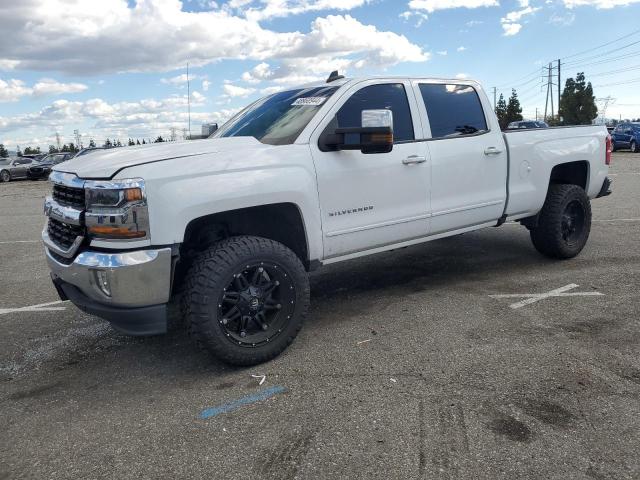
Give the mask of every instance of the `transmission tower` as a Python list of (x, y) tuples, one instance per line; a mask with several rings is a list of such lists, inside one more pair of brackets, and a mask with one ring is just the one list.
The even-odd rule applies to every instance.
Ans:
[(616, 98), (612, 98), (610, 94), (609, 96), (600, 98), (596, 98), (596, 102), (598, 103), (599, 107), (599, 109), (602, 113), (602, 123), (606, 125), (606, 113), (608, 106), (614, 104), (616, 100)]

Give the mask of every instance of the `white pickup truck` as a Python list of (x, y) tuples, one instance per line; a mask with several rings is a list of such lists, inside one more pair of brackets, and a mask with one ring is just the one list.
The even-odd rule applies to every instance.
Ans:
[(333, 74), (329, 80), (273, 94), (250, 104), (206, 140), (102, 150), (58, 165), (50, 175), (54, 193), (44, 201), (47, 223), (42, 235), (53, 281), (62, 299), (69, 299), (81, 309), (106, 319), (123, 332), (137, 336), (166, 332), (168, 304), (180, 297), (184, 320), (196, 342), (227, 363), (249, 365), (269, 360), (283, 351), (294, 339), (309, 308), (310, 292), (307, 272), (324, 265), (517, 220), (529, 229), (534, 247), (545, 256), (564, 259), (576, 256), (586, 244), (591, 224), (590, 199), (609, 194), (610, 139), (604, 126), (567, 127), (511, 131), (503, 135), (484, 91), (475, 81), (422, 78), (376, 78), (346, 79)]

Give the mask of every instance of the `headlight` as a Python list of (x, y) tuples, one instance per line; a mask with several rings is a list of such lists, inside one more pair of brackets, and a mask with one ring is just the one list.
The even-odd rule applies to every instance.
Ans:
[(125, 180), (103, 181), (85, 181), (85, 199), (86, 207), (85, 220), (88, 235), (93, 238), (107, 240), (138, 240), (148, 238), (149, 227), (148, 220), (148, 211), (145, 192), (145, 185), (143, 179), (129, 179)]

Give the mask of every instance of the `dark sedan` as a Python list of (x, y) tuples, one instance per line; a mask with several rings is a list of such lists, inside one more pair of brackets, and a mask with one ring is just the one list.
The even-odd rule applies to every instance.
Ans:
[(44, 178), (48, 178), (52, 168), (55, 165), (63, 162), (73, 157), (74, 153), (53, 153), (55, 154), (50, 154), (45, 157), (39, 162), (35, 162), (27, 169), (27, 178), (35, 180)]

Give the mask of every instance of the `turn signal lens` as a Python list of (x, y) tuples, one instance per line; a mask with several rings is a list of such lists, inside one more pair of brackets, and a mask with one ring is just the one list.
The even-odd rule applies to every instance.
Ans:
[(146, 237), (146, 232), (135, 230), (133, 231), (126, 227), (118, 226), (111, 226), (96, 225), (87, 227), (88, 233), (98, 238), (127, 239)]
[(139, 188), (130, 188), (125, 190), (124, 189), (125, 196), (125, 200), (128, 202), (140, 201), (143, 199), (142, 190)]

